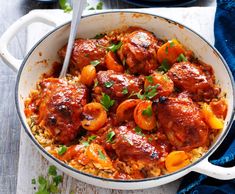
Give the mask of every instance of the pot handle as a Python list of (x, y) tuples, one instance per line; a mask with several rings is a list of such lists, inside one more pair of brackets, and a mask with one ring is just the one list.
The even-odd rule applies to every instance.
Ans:
[(193, 171), (203, 174), (207, 175), (207, 176), (221, 180), (230, 180), (235, 178), (235, 166), (233, 167), (224, 167), (218, 166), (213, 164), (208, 161), (208, 157), (207, 157), (196, 165), (195, 166), (193, 169)]
[(52, 16), (44, 13), (36, 12), (31, 12), (26, 15), (22, 17), (10, 26), (4, 33), (0, 39), (0, 55), (5, 63), (16, 72), (18, 71), (23, 60), (15, 58), (8, 50), (7, 47), (9, 43), (12, 39), (20, 30), (21, 29), (35, 22), (41, 22), (48, 25), (55, 27), (59, 24), (59, 23), (55, 21), (56, 20), (50, 17)]

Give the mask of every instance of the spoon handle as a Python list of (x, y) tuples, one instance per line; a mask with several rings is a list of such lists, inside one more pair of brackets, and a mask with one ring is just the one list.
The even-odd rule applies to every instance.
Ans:
[(69, 39), (66, 51), (66, 53), (63, 65), (59, 78), (62, 78), (66, 76), (67, 71), (69, 64), (70, 59), (73, 47), (73, 44), (76, 37), (78, 26), (80, 22), (82, 13), (86, 5), (87, 1), (85, 0), (73, 0), (73, 12), (71, 24)]

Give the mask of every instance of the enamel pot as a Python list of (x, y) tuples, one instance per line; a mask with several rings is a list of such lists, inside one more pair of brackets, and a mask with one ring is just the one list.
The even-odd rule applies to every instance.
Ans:
[[(77, 37), (87, 38), (94, 37), (96, 34), (128, 26), (140, 26), (156, 34), (156, 36), (162, 39), (169, 39), (176, 38), (189, 49), (193, 51), (198, 58), (208, 64), (211, 64), (215, 72), (216, 77), (223, 91), (227, 92), (228, 111), (223, 130), (205, 155), (197, 161), (190, 165), (176, 172), (159, 177), (149, 178), (138, 180), (118, 180), (103, 178), (88, 174), (75, 169), (58, 160), (47, 152), (36, 140), (31, 132), (26, 120), (24, 112), (24, 100), (28, 97), (31, 90), (35, 88), (36, 83), (42, 74), (48, 72), (52, 67), (52, 63), (59, 60), (57, 52), (68, 40), (70, 25), (70, 21), (58, 27), (53, 18), (39, 12), (35, 13), (30, 13), (15, 22), (1, 37), (0, 54), (5, 63), (18, 72), (17, 80), (15, 90), (15, 101), (18, 114), (25, 131), (35, 146), (44, 157), (59, 169), (69, 175), (81, 181), (101, 187), (107, 188), (128, 190), (149, 188), (165, 184), (175, 180), (187, 174), (192, 171), (198, 172), (218, 179), (226, 180), (235, 178), (235, 167), (228, 168), (216, 166), (208, 161), (209, 156), (215, 151), (225, 138), (229, 130), (234, 119), (234, 82), (230, 71), (224, 59), (215, 48), (199, 35), (192, 30), (174, 21), (161, 17), (144, 13), (127, 11), (114, 11), (89, 15), (82, 18), (78, 31)], [(40, 22), (55, 26), (55, 28), (40, 40), (29, 52), (23, 61), (12, 56), (7, 49), (9, 42), (21, 28), (25, 27), (34, 22)]]

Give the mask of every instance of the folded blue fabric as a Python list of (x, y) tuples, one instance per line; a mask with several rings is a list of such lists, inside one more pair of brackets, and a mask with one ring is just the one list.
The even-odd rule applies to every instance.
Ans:
[[(215, 18), (214, 28), (215, 42), (215, 46), (222, 55), (228, 64), (232, 72), (234, 79), (235, 77), (235, 0), (217, 0), (217, 6)], [(235, 194), (235, 179), (227, 181), (223, 181), (211, 178), (201, 174), (195, 173), (187, 174), (181, 183), (177, 194), (184, 194), (188, 193), (193, 194)], [(231, 128), (229, 133), (226, 138), (221, 145), (217, 150), (210, 158), (210, 162), (217, 165), (226, 167), (235, 166), (235, 121)]]

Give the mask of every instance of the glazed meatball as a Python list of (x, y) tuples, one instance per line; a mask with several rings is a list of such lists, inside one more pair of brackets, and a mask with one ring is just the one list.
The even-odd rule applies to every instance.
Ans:
[(159, 125), (159, 127), (163, 129), (169, 140), (171, 144), (175, 146), (177, 149), (190, 150), (197, 147), (201, 146), (205, 144), (208, 136), (208, 128), (203, 119), (200, 112), (199, 108), (191, 99), (187, 97), (182, 95), (177, 98), (175, 97), (170, 97), (158, 104), (157, 109), (157, 114)]
[(99, 85), (102, 89), (102, 93), (103, 92), (111, 96), (112, 98), (117, 99), (123, 98), (128, 96), (134, 93), (138, 93), (143, 87), (143, 79), (136, 77), (133, 76), (128, 74), (118, 73), (111, 70), (107, 70), (109, 71), (100, 71), (97, 73), (97, 77)]
[(70, 84), (66, 81), (56, 78), (49, 78), (41, 81), (40, 86), (42, 90), (40, 99), (42, 99), (38, 102), (39, 110), (39, 116), (38, 121), (40, 125), (48, 130), (50, 134), (54, 137), (55, 140), (61, 143), (66, 144), (70, 143), (77, 135), (80, 129), (81, 122), (80, 119), (82, 108), (87, 102), (87, 90), (85, 86), (81, 84)]
[(189, 93), (191, 98), (196, 101), (202, 101), (206, 99), (209, 100), (217, 96), (219, 92), (218, 88), (214, 86), (214, 81), (212, 77), (208, 75), (198, 66), (189, 62), (180, 62), (182, 63), (178, 63), (174, 64), (167, 74), (171, 79), (174, 83), (175, 86), (180, 89)]
[(149, 161), (155, 161), (159, 160), (162, 155), (162, 151), (160, 147), (158, 149), (154, 146), (152, 142), (150, 143), (146, 137), (142, 135), (137, 134), (132, 127), (128, 126), (120, 126), (114, 130), (115, 132), (115, 138), (114, 142), (112, 146), (119, 158), (123, 161), (131, 161), (129, 160), (136, 161), (146, 161), (146, 165)]
[[(106, 54), (106, 48), (104, 47), (108, 46), (108, 41), (105, 39), (77, 39), (74, 44), (74, 45), (71, 57), (70, 72), (73, 73), (76, 71), (81, 71), (84, 66), (89, 65), (92, 61), (97, 60), (99, 61), (101, 66), (104, 65), (104, 58)], [(67, 45), (57, 52), (62, 59), (64, 59), (66, 52)]]
[(119, 58), (120, 56), (121, 61), (125, 61), (125, 62), (129, 69), (131, 73), (149, 74), (149, 73), (157, 68), (157, 60), (156, 55), (158, 47), (157, 43), (157, 39), (152, 33), (142, 29), (140, 29), (128, 34), (123, 38), (122, 43), (123, 43), (121, 48), (118, 52)]

